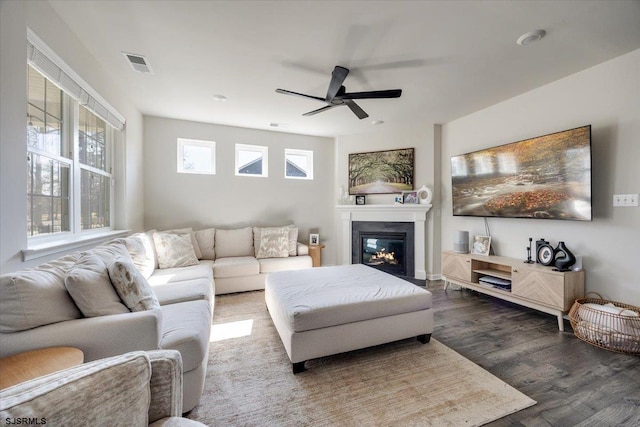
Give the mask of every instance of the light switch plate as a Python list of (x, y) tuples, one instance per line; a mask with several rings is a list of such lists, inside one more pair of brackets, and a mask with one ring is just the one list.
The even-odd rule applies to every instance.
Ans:
[(639, 194), (617, 194), (613, 196), (613, 207), (638, 207), (638, 202)]

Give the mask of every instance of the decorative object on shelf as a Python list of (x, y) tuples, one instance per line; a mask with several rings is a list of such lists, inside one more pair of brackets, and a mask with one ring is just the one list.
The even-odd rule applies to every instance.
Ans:
[(529, 237), (529, 246), (525, 249), (527, 249), (527, 260), (524, 262), (529, 264), (534, 263), (532, 260), (531, 254), (532, 244), (532, 239), (533, 238)]
[(469, 253), (469, 231), (457, 230), (454, 233), (454, 240), (453, 245), (455, 253), (460, 253), (465, 254)]
[(473, 254), (488, 256), (490, 254), (490, 250), (491, 236), (474, 236), (472, 251)]
[(309, 244), (312, 245), (319, 245), (320, 240), (319, 239), (319, 234), (317, 234), (311, 233), (309, 236)]
[(568, 249), (563, 241), (560, 241), (554, 251), (554, 264), (556, 268), (553, 270), (560, 271), (569, 271), (572, 269), (570, 267), (574, 265), (576, 261), (576, 259), (572, 252)]
[(395, 196), (394, 201), (395, 204), (403, 204), (403, 196)]
[(399, 193), (413, 189), (414, 163), (414, 148), (362, 153), (350, 153), (348, 162), (349, 170), (349, 194), (388, 194)]
[(403, 201), (404, 204), (418, 204), (419, 202), (418, 195), (417, 191), (406, 191), (402, 193)]
[(366, 196), (362, 195), (355, 195), (356, 205), (365, 205), (366, 203)]
[(546, 266), (552, 265), (554, 260), (555, 251), (551, 244), (542, 238), (536, 241), (536, 262)]
[(420, 204), (431, 204), (433, 198), (433, 194), (431, 190), (425, 185), (424, 185), (417, 190), (417, 196)]

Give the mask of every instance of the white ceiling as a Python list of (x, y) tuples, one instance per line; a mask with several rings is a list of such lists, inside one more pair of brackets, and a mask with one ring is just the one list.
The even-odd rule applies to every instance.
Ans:
[[(143, 114), (261, 129), (272, 129), (270, 122), (289, 124), (281, 131), (312, 135), (335, 136), (373, 131), (372, 120), (384, 120), (383, 126), (401, 126), (417, 122), (445, 123), (628, 52), (640, 48), (640, 1), (209, 1), (102, 1), (50, 0), (52, 6)], [(274, 93), (279, 88), (324, 97), (335, 64), (352, 69), (345, 82), (347, 92), (402, 88), (402, 98), (357, 101), (370, 117), (360, 121), (346, 106), (305, 118), (301, 114), (324, 106), (320, 102)], [(152, 75), (133, 72), (122, 51), (146, 56), (153, 70)], [(539, 43), (519, 47), (515, 41), (522, 33), (542, 28), (548, 33)], [(229, 99), (225, 102), (213, 101), (213, 94), (223, 94)]]

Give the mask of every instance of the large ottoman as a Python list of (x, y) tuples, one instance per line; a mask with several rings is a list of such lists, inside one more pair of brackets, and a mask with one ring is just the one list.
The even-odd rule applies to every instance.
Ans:
[(423, 343), (429, 342), (433, 327), (432, 295), (429, 291), (391, 275), (361, 264), (344, 266), (326, 267), (272, 273), (267, 276), (265, 284), (265, 297), (267, 308), (292, 363), (294, 374), (303, 371), (306, 360), (363, 348), (416, 336)]

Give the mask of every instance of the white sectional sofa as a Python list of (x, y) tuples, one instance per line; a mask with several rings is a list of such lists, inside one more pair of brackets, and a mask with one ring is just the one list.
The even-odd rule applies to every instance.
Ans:
[(171, 230), (162, 232), (150, 231), (115, 240), (87, 251), (70, 254), (36, 267), (0, 276), (0, 357), (35, 349), (56, 346), (70, 346), (83, 350), (86, 362), (138, 350), (174, 349), (180, 351), (183, 362), (183, 409), (186, 413), (197, 405), (203, 390), (208, 358), (210, 332), (214, 309), (214, 294), (264, 289), (264, 278), (267, 272), (308, 268), (312, 265), (305, 246), (297, 242), (297, 229), (293, 227), (247, 228), (237, 230), (216, 230), (211, 228), (194, 232), (190, 229)]

